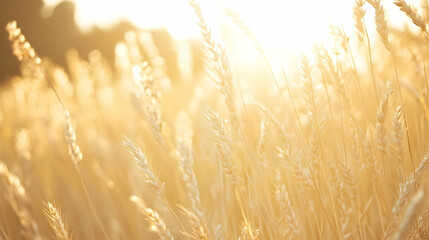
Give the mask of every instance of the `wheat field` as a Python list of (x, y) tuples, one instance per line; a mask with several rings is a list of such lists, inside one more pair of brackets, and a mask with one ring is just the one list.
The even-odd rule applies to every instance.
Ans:
[[(19, 22), (11, 20), (6, 26), (12, 51), (21, 63), (21, 74), (8, 80), (0, 89), (0, 239), (200, 239), (429, 239), (429, 190), (427, 168), (429, 164), (429, 92), (426, 62), (429, 62), (429, 8), (427, 0), (419, 6), (404, 1), (356, 0), (353, 9), (354, 28), (348, 29), (333, 25), (331, 29), (332, 45), (317, 45), (309, 56), (303, 55), (297, 59), (295, 73), (275, 68), (263, 45), (234, 9), (224, 9), (224, 18), (257, 59), (259, 85), (245, 85), (246, 81), (255, 71), (237, 73), (230, 45), (214, 34), (197, 0), (189, 0), (189, 7), (195, 12), (195, 24), (200, 28), (201, 59), (204, 63), (204, 71), (193, 71), (188, 61), (178, 62), (184, 77), (180, 81), (167, 74), (165, 61), (148, 31), (129, 31), (116, 46), (114, 66), (108, 64), (100, 51), (92, 50), (87, 59), (72, 49), (67, 54), (67, 70), (36, 52), (19, 27)], [(386, 4), (395, 5), (407, 18), (408, 24), (403, 27), (394, 27), (385, 16)], [(367, 29), (371, 26), (376, 29), (373, 35)]]

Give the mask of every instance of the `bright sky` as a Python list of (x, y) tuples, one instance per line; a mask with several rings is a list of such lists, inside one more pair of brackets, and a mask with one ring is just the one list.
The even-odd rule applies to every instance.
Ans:
[[(217, 0), (199, 0), (207, 19), (215, 27), (228, 20), (222, 14), (221, 7), (225, 6), (235, 10), (240, 13), (243, 18), (264, 46), (274, 49), (289, 48), (295, 51), (310, 51), (314, 42), (325, 42), (330, 38), (329, 31), (329, 24), (342, 25), (346, 29), (353, 27), (352, 8), (355, 0)], [(84, 30), (89, 30), (94, 26), (105, 28), (122, 19), (128, 20), (137, 26), (144, 28), (166, 27), (169, 32), (176, 38), (182, 39), (198, 34), (196, 23), (196, 18), (186, 0), (73, 0), (76, 4), (76, 13), (75, 18), (80, 27)], [(383, 1), (390, 22), (401, 22), (404, 18), (392, 1)], [(373, 26), (373, 10), (367, 6), (368, 22), (369, 27)], [(48, 8), (54, 6), (63, 0), (44, 0)], [(417, 2), (420, 0), (408, 0), (408, 2)], [(351, 30), (347, 31), (351, 35), (355, 29)]]

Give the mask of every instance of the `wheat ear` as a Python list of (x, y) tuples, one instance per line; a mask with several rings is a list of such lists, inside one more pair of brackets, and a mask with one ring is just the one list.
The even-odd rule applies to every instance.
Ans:
[(181, 138), (178, 141), (177, 152), (180, 162), (180, 168), (182, 172), (182, 178), (187, 186), (189, 199), (191, 200), (191, 207), (192, 211), (185, 211), (186, 215), (191, 216), (191, 222), (195, 236), (199, 236), (199, 239), (207, 239), (208, 232), (207, 227), (205, 223), (205, 219), (201, 204), (200, 195), (198, 188), (197, 180), (193, 169), (194, 165), (194, 160), (192, 155), (192, 151), (190, 145), (190, 140), (185, 140)]
[(405, 204), (407, 203), (408, 199), (418, 185), (421, 177), (429, 164), (429, 153), (423, 159), (420, 164), (417, 168), (413, 173), (409, 175), (406, 181), (400, 185), (399, 194), (398, 198), (392, 210), (392, 215), (389, 226), (384, 235), (386, 238), (392, 234), (394, 228), (397, 224), (400, 212)]
[(383, 153), (387, 152), (386, 151), (386, 134), (385, 125), (386, 127), (385, 121), (387, 114), (388, 109), (389, 97), (391, 93), (391, 91), (388, 85), (388, 88), (385, 93), (382, 100), (379, 105), (379, 106), (377, 110), (376, 123), (376, 138), (378, 149)]
[(405, 216), (398, 229), (394, 238), (395, 240), (399, 240), (404, 239), (404, 238), (412, 228), (414, 222), (420, 208), (423, 204), (425, 196), (425, 191), (421, 190), (415, 194), (411, 200), (407, 209)]
[(353, 15), (355, 22), (356, 32), (359, 40), (362, 41), (363, 41), (365, 35), (365, 31), (363, 21), (366, 12), (363, 8), (365, 1), (363, 0), (356, 0), (355, 3), (355, 5), (353, 7)]
[(280, 170), (276, 170), (275, 177), (275, 182), (274, 186), (275, 188), (275, 197), (280, 207), (281, 212), (280, 219), (280, 223), (282, 223), (280, 231), (282, 239), (293, 239), (299, 236), (300, 232), (298, 219), (297, 219), (294, 208), (293, 208), (285, 185), (282, 182)]
[(209, 125), (211, 125), (215, 135), (215, 143), (219, 156), (222, 168), (226, 176), (231, 182), (236, 187), (242, 180), (238, 173), (237, 167), (233, 159), (233, 147), (231, 137), (228, 131), (228, 127), (225, 123), (220, 117), (218, 113), (216, 113), (209, 109), (203, 116)]
[(6, 190), (6, 196), (9, 203), (12, 209), (15, 213), (19, 219), (20, 223), (24, 229), (24, 237), (27, 239), (41, 240), (42, 238), (39, 231), (38, 225), (31, 213), (30, 208), (31, 202), (28, 196), (24, 187), (22, 186), (21, 181), (17, 176), (10, 172), (6, 165), (2, 162), (0, 162), (0, 179), (3, 180)]
[(71, 238), (71, 233), (69, 237), (69, 233), (67, 225), (65, 222), (64, 218), (61, 213), (61, 209), (54, 203), (52, 203), (48, 201), (49, 202), (44, 202), (45, 209), (44, 210), (45, 216), (52, 229), (54, 232), (54, 238), (57, 240), (70, 240)]
[(398, 166), (402, 166), (402, 172), (399, 170), (396, 171), (399, 178), (402, 179), (406, 176), (404, 163), (403, 158), (403, 152), (404, 152), (402, 139), (403, 141), (403, 132), (404, 130), (402, 118), (402, 107), (403, 106), (399, 105), (396, 110), (395, 114), (393, 117), (392, 124), (391, 145), (394, 161), (395, 159), (395, 164), (392, 165), (394, 165), (396, 169), (401, 168)]
[(69, 152), (69, 154), (73, 163), (77, 166), (79, 165), (79, 164), (82, 160), (83, 156), (79, 146), (77, 143), (76, 138), (76, 133), (72, 125), (69, 111), (65, 110), (65, 121), (66, 119), (65, 126), (65, 134), (68, 146)]
[(387, 23), (385, 17), (384, 9), (382, 5), (381, 4), (380, 0), (367, 0), (368, 3), (372, 5), (375, 11), (375, 17), (376, 29), (380, 37), (380, 39), (384, 45), (387, 50), (389, 51), (391, 50), (391, 46), (388, 37), (388, 32)]
[(202, 10), (197, 0), (189, 0), (188, 2), (193, 9), (198, 19), (198, 23), (202, 37), (207, 48), (208, 52), (206, 56), (209, 61), (209, 70), (213, 78), (217, 84), (224, 98), (230, 114), (230, 118), (232, 126), (239, 132), (239, 125), (237, 109), (236, 104), (236, 99), (233, 78), (232, 72), (227, 53), (225, 47), (215, 41), (213, 37), (211, 28), (208, 25), (203, 16)]
[(123, 144), (129, 152), (133, 155), (134, 159), (140, 168), (143, 172), (146, 178), (146, 183), (147, 183), (152, 187), (153, 187), (158, 194), (162, 194), (164, 191), (164, 183), (161, 183), (160, 181), (153, 172), (149, 166), (148, 163), (146, 156), (143, 153), (140, 148), (136, 147), (133, 142), (130, 139), (126, 138), (123, 142)]
[(426, 40), (429, 41), (429, 39), (426, 24), (422, 17), (408, 4), (404, 1), (406, 0), (395, 0), (394, 3), (395, 5), (399, 7), (401, 11), (405, 13), (412, 21), (416, 26), (420, 28), (424, 35)]
[(134, 203), (135, 203), (139, 210), (143, 215), (147, 217), (148, 221), (150, 224), (150, 229), (158, 234), (161, 239), (162, 240), (174, 240), (174, 238), (170, 232), (162, 218), (159, 215), (156, 211), (150, 208), (147, 208), (142, 200), (138, 197), (134, 195), (130, 197), (130, 201)]

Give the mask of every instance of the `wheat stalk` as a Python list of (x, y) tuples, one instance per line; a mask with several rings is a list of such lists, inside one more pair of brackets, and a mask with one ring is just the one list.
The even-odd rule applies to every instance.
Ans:
[(408, 233), (411, 229), (413, 225), (413, 223), (418, 213), (419, 209), (423, 204), (425, 193), (423, 190), (421, 190), (415, 194), (411, 200), (407, 209), (404, 219), (401, 223), (398, 229), (394, 238), (395, 240), (399, 240), (404, 238)]
[(388, 37), (388, 33), (389, 33), (386, 20), (383, 6), (381, 4), (380, 0), (367, 0), (368, 3), (372, 5), (375, 11), (375, 19), (376, 29), (385, 48), (389, 51), (391, 50), (391, 46)]
[[(187, 216), (192, 216), (194, 224), (192, 224), (194, 229), (192, 230), (200, 236), (205, 236), (199, 239), (204, 239), (209, 238), (205, 235), (207, 235), (207, 227), (205, 223), (205, 219), (201, 204), (200, 195), (198, 188), (197, 180), (193, 169), (194, 165), (194, 161), (191, 150), (190, 145), (190, 140), (187, 141), (179, 137), (177, 149), (177, 154), (179, 158), (180, 162), (180, 168), (182, 172), (182, 177), (187, 187), (189, 199), (191, 200), (191, 208), (193, 214), (189, 214), (191, 211), (184, 211), (189, 215)], [(198, 233), (200, 232), (205, 234)]]
[(383, 96), (383, 98), (380, 103), (377, 110), (377, 115), (376, 120), (377, 118), (376, 125), (376, 139), (378, 148), (383, 154), (386, 153), (386, 139), (385, 121), (387, 114), (388, 109), (389, 97), (391, 93), (391, 91), (389, 88), (389, 83), (388, 83), (386, 92)]
[(79, 165), (83, 158), (83, 155), (78, 144), (77, 145), (76, 137), (76, 133), (72, 125), (69, 111), (65, 110), (65, 120), (66, 118), (65, 127), (65, 134), (68, 146), (69, 152), (69, 156), (70, 156), (73, 163), (77, 166)]
[(41, 64), (41, 59), (22, 33), (20, 28), (17, 27), (17, 21), (11, 21), (7, 23), (6, 30), (9, 34), (9, 39), (12, 43), (12, 48), (13, 54), (17, 57), (19, 61), (23, 61), (31, 64), (31, 67), (39, 69)]
[(267, 119), (265, 118), (261, 121), (260, 126), (260, 137), (258, 143), (258, 144), (256, 147), (256, 152), (259, 160), (258, 164), (259, 162), (263, 168), (266, 168), (268, 165), (266, 157), (264, 153), (265, 147), (266, 149), (266, 144), (268, 136), (270, 124), (270, 121)]
[(71, 233), (69, 237), (69, 233), (67, 225), (65, 222), (64, 217), (62, 216), (60, 208), (58, 208), (56, 204), (48, 201), (44, 203), (45, 208), (44, 210), (45, 216), (49, 224), (54, 232), (54, 238), (57, 240), (67, 240), (71, 239)]
[(405, 0), (395, 0), (394, 3), (395, 5), (399, 7), (401, 11), (405, 13), (412, 21), (416, 26), (420, 28), (420, 30), (424, 33), (425, 39), (429, 41), (429, 39), (426, 24), (424, 20), (422, 18), (410, 5), (405, 2)]
[(392, 210), (392, 215), (389, 226), (384, 235), (386, 239), (389, 236), (393, 233), (393, 229), (397, 224), (399, 215), (404, 205), (407, 203), (408, 199), (418, 185), (419, 182), (425, 170), (428, 166), (429, 160), (429, 153), (423, 159), (420, 164), (414, 172), (408, 176), (406, 181), (400, 185), (398, 198)]
[(356, 0), (355, 3), (355, 5), (353, 7), (353, 15), (355, 22), (356, 32), (359, 40), (362, 42), (365, 36), (365, 33), (363, 21), (366, 12), (363, 7), (364, 7), (365, 0)]
[(300, 232), (299, 223), (294, 209), (292, 206), (286, 187), (281, 180), (281, 174), (279, 170), (276, 170), (275, 177), (275, 185), (274, 183), (275, 191), (275, 197), (280, 207), (280, 218), (281, 228), (280, 230), (282, 239), (293, 239), (299, 236)]
[(143, 153), (140, 148), (136, 147), (133, 142), (130, 139), (126, 138), (123, 142), (123, 144), (129, 152), (133, 155), (134, 159), (139, 167), (143, 172), (146, 178), (146, 183), (147, 183), (152, 187), (153, 187), (158, 194), (163, 194), (164, 190), (164, 183), (161, 183), (160, 181), (153, 172), (149, 166), (148, 163), (146, 156)]
[(224, 122), (217, 113), (213, 112), (212, 110), (208, 110), (203, 116), (207, 122), (211, 125), (216, 137), (215, 144), (218, 151), (220, 161), (222, 165), (225, 174), (230, 181), (234, 185), (238, 185), (241, 178), (238, 174), (238, 170), (234, 161), (233, 160), (233, 146), (231, 142), (231, 138), (227, 131), (227, 127)]
[(209, 61), (209, 69), (212, 76), (216, 82), (224, 98), (230, 114), (230, 118), (232, 126), (239, 132), (238, 112), (237, 112), (235, 91), (232, 72), (227, 53), (225, 48), (214, 40), (211, 29), (206, 22), (203, 16), (202, 10), (197, 0), (189, 0), (188, 2), (193, 9), (198, 19), (198, 23), (200, 30), (202, 36), (205, 44), (208, 50), (206, 56)]
[(150, 224), (150, 229), (155, 232), (157, 232), (161, 240), (174, 240), (174, 238), (167, 227), (163, 220), (156, 211), (150, 208), (147, 208), (142, 200), (138, 197), (134, 195), (130, 197), (130, 201), (134, 203), (138, 208), (141, 213), (145, 216), (146, 216)]
[(41, 240), (42, 238), (40, 234), (38, 225), (32, 214), (30, 210), (31, 201), (24, 187), (22, 186), (21, 181), (17, 176), (10, 172), (6, 165), (2, 162), (0, 162), (0, 176), (3, 182), (6, 189), (5, 194), (10, 206), (17, 216), (22, 227), (23, 227), (24, 231), (23, 235), (27, 239)]
[(255, 229), (251, 226), (249, 224), (243, 223), (242, 229), (241, 230), (241, 234), (238, 238), (238, 240), (254, 240), (258, 239), (258, 235), (259, 233), (258, 229)]
[(393, 155), (395, 162), (393, 165), (397, 170), (401, 164), (402, 166), (402, 171), (398, 170), (396, 171), (398, 175), (399, 178), (402, 179), (406, 176), (405, 171), (405, 169), (403, 159), (403, 141), (402, 143), (403, 135), (403, 131), (404, 131), (402, 119), (402, 107), (403, 106), (399, 105), (396, 110), (394, 117), (393, 115), (392, 126), (392, 131), (393, 129), (391, 136), (391, 144)]
[(413, 227), (413, 230), (409, 236), (408, 239), (416, 240), (420, 240), (427, 239), (428, 237), (428, 233), (425, 225), (427, 218), (429, 214), (429, 211), (426, 207), (419, 215), (417, 221)]

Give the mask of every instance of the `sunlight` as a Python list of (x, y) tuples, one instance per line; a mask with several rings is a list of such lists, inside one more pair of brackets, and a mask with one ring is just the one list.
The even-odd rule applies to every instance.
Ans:
[(429, 0), (99, 0), (44, 0), (24, 1), (0, 0), (0, 104), (0, 239), (75, 239), (218, 240), (222, 239), (261, 240), (294, 239), (336, 240), (353, 239), (428, 239), (429, 219), (429, 76)]
[(287, 1), (269, 0), (263, 2), (263, 7), (261, 7), (262, 1), (257, 1), (249, 2), (241, 1), (236, 8), (239, 9), (239, 5), (244, 4), (248, 5), (245, 11), (240, 13), (258, 38), (265, 46), (269, 46), (276, 48), (283, 46), (287, 46), (291, 49), (300, 49), (304, 51), (308, 50), (314, 42), (326, 41), (329, 37), (329, 26), (331, 22), (335, 24), (350, 24), (350, 20), (347, 16), (351, 15), (346, 11), (337, 11), (337, 9), (351, 9), (350, 1), (335, 0), (319, 1), (315, 0), (299, 1)]
[[(217, 1), (201, 0), (200, 3), (203, 9), (206, 19), (211, 25), (215, 33), (222, 32), (226, 27), (233, 28), (232, 24), (222, 13), (222, 8), (227, 7), (237, 11), (241, 16), (267, 51), (275, 55), (282, 55), (286, 53), (290, 55), (298, 55), (311, 52), (315, 43), (329, 43), (331, 39), (330, 30), (331, 25), (339, 26), (345, 29), (353, 29), (352, 7), (355, 1), (333, 0), (320, 1), (316, 0), (289, 1), (273, 0), (252, 0), (248, 1), (242, 0), (227, 1), (223, 0)], [(195, 17), (186, 0), (181, 1), (173, 0), (143, 1), (127, 0), (72, 0), (76, 5), (75, 21), (83, 31), (89, 31), (94, 27), (107, 28), (121, 20), (129, 21), (138, 27), (143, 29), (166, 28), (174, 39), (188, 39), (199, 35)], [(404, 17), (393, 4), (384, 4), (392, 24), (402, 24)], [(53, 9), (61, 0), (44, 0), (46, 9)], [(373, 15), (372, 9), (368, 9), (367, 15)], [(373, 24), (369, 24), (369, 32), (373, 31)], [(354, 33), (349, 31), (349, 35)]]
[[(315, 0), (297, 1), (281, 1), (277, 0), (255, 1), (245, 1), (241, 0), (231, 1), (205, 1), (200, 1), (207, 19), (218, 26), (228, 20), (222, 14), (222, 7), (225, 6), (233, 9), (237, 9), (254, 33), (264, 45), (276, 48), (284, 46), (293, 49), (299, 49), (304, 50), (310, 47), (316, 41), (325, 41), (329, 36), (329, 24), (332, 22), (336, 24), (350, 24), (351, 19), (345, 16), (350, 16), (349, 11), (337, 11), (337, 9), (351, 9), (351, 1), (334, 0), (320, 1)], [(149, 28), (166, 27), (173, 37), (180, 39), (188, 38), (199, 33), (195, 23), (195, 17), (186, 1), (164, 0), (155, 1), (113, 0), (73, 0), (76, 4), (76, 20), (78, 24), (85, 32), (96, 26), (105, 28), (122, 19), (127, 20), (142, 28)], [(56, 5), (60, 0), (45, 0), (46, 5), (51, 7)]]

